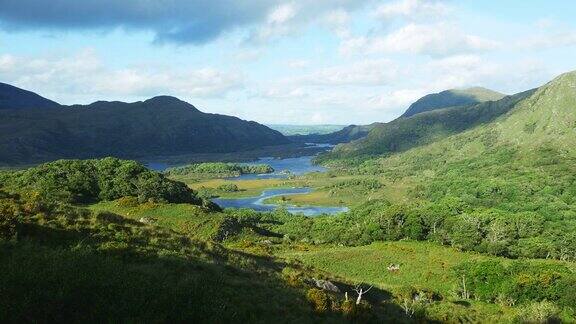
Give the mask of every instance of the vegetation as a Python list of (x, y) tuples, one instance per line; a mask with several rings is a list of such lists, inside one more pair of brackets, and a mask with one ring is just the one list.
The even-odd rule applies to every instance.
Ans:
[(289, 137), (292, 141), (300, 143), (317, 143), (334, 144), (347, 143), (365, 137), (371, 130), (379, 125), (378, 123), (374, 123), (374, 124), (362, 126), (352, 125), (343, 128), (332, 133), (322, 134), (294, 135)]
[(61, 160), (44, 164), (21, 171), (5, 172), (0, 175), (0, 179), (6, 189), (16, 192), (34, 192), (51, 201), (58, 201), (79, 204), (116, 199), (129, 196), (137, 197), (139, 202), (152, 201), (196, 204), (214, 207), (211, 203), (197, 197), (195, 192), (182, 183), (168, 179), (163, 175), (148, 169), (136, 162), (111, 158), (106, 158), (99, 160)]
[(522, 100), (533, 94), (532, 90), (515, 95), (506, 97), (500, 100), (461, 107), (455, 107), (430, 111), (417, 114), (411, 117), (399, 118), (388, 123), (377, 125), (362, 139), (338, 146), (334, 151), (320, 158), (320, 162), (332, 159), (350, 158), (366, 156), (389, 155), (393, 153), (406, 151), (411, 148), (425, 145), (477, 126), (488, 123), (511, 110)]
[(219, 178), (236, 177), (244, 174), (264, 174), (273, 173), (274, 169), (270, 165), (262, 164), (258, 164), (254, 165), (250, 164), (224, 163), (201, 163), (199, 164), (192, 164), (180, 167), (172, 168), (169, 169), (164, 173), (168, 176), (174, 178), (188, 179)]
[[(279, 179), (236, 181), (216, 178), (237, 174), (269, 171), (269, 167), (220, 163), (198, 164), (169, 170), (165, 175), (154, 172), (135, 162), (108, 158), (100, 160), (63, 160), (20, 171), (2, 171), (0, 182), (0, 317), (9, 321), (126, 321), (257, 322), (462, 323), (551, 323), (576, 321), (576, 137), (576, 73), (567, 74), (538, 89), (488, 103), (425, 112), (374, 128), (366, 139), (344, 145), (318, 160), (333, 167), (330, 172)], [(293, 215), (282, 209), (264, 214), (251, 210), (221, 210), (207, 201), (215, 195), (230, 197), (253, 196), (267, 187), (314, 187), (312, 194), (290, 197), (292, 204), (308, 201), (349, 205), (351, 210), (343, 215), (311, 217)], [(185, 180), (193, 189), (176, 180)]]
[[(1, 109), (2, 117), (0, 121), (0, 165), (27, 165), (66, 158), (88, 158), (112, 156), (127, 158), (149, 158), (197, 153), (225, 153), (245, 151), (276, 145), (289, 144), (289, 140), (280, 133), (258, 123), (245, 121), (235, 117), (204, 113), (198, 110), (192, 105), (172, 97), (160, 96), (141, 102), (130, 103), (101, 101), (85, 106), (57, 106), (52, 109), (44, 109), (40, 107), (27, 107), (31, 109)], [(0, 87), (0, 98), (7, 96), (5, 87)]]
[(409, 117), (424, 112), (451, 107), (462, 106), (466, 106), (488, 101), (496, 101), (501, 99), (505, 96), (500, 93), (487, 89), (479, 87), (474, 88), (446, 90), (439, 93), (431, 94), (427, 95), (413, 103), (401, 117)]

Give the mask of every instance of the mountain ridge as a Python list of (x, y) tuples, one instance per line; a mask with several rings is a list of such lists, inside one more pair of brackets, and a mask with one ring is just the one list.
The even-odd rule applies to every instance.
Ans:
[(9, 109), (17, 109), (40, 108), (53, 108), (60, 107), (60, 104), (51, 100), (45, 98), (33, 92), (16, 87), (12, 85), (0, 82), (0, 110)]
[(237, 117), (201, 112), (193, 105), (172, 96), (157, 96), (147, 100), (129, 103), (117, 101), (97, 101), (88, 105), (59, 106), (53, 109), (32, 108), (22, 109), (3, 109), (0, 124), (0, 164), (13, 165), (38, 163), (63, 158), (93, 158), (111, 156), (134, 158), (179, 155), (197, 153), (229, 153), (291, 143), (288, 139), (280, 133), (256, 122), (243, 120)]
[(470, 87), (472, 88), (460, 89), (452, 89), (446, 90), (436, 93), (429, 94), (419, 99), (408, 107), (409, 108), (400, 116), (405, 118), (424, 112), (444, 108), (460, 106), (464, 106), (502, 99), (505, 95), (489, 89), (481, 87)]

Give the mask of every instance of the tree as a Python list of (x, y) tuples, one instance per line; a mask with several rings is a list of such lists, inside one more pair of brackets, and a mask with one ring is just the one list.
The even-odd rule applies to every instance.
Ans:
[(364, 288), (363, 288), (361, 283), (354, 288), (354, 290), (357, 294), (356, 305), (358, 305), (361, 303), (362, 297), (365, 294), (370, 291), (373, 287), (374, 286), (370, 286), (368, 289), (364, 290)]

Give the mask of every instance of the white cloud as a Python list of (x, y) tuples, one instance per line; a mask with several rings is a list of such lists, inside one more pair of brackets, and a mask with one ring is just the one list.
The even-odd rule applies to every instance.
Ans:
[(291, 68), (296, 69), (301, 69), (309, 67), (311, 63), (307, 60), (289, 60), (285, 63)]
[(458, 26), (446, 23), (426, 24), (424, 25), (411, 23), (383, 36), (362, 36), (343, 40), (341, 47), (341, 52), (345, 54), (363, 53), (367, 54), (382, 53), (399, 53), (422, 54), (437, 56), (445, 56), (463, 53), (478, 52), (490, 50), (498, 47), (500, 43), (463, 32)]
[(534, 50), (555, 48), (572, 46), (576, 46), (576, 31), (559, 31), (561, 32), (542, 33), (519, 40), (516, 44), (517, 47), (521, 49), (529, 49)]
[(283, 24), (289, 21), (295, 17), (297, 10), (293, 3), (287, 3), (278, 6), (271, 11), (268, 16), (267, 20), (268, 24), (274, 25)]
[(396, 18), (403, 18), (412, 20), (419, 19), (423, 19), (428, 17), (437, 18), (447, 15), (451, 11), (450, 7), (441, 1), (431, 0), (402, 0), (394, 2), (386, 3), (381, 5), (375, 10), (375, 17), (386, 20)]
[(382, 86), (388, 83), (391, 83), (397, 80), (401, 74), (400, 68), (392, 60), (386, 59), (373, 59), (371, 60), (363, 60), (349, 64), (330, 67), (318, 70), (310, 74), (297, 79), (296, 82), (318, 85), (331, 85), (335, 86), (342, 85), (367, 86)]
[(85, 102), (103, 99), (116, 98), (144, 98), (164, 94), (188, 97), (197, 97), (204, 98), (223, 95), (232, 90), (242, 86), (242, 77), (239, 73), (231, 72), (223, 72), (212, 68), (168, 70), (164, 69), (155, 69), (149, 66), (142, 66), (118, 69), (107, 68), (93, 50), (86, 50), (71, 57), (57, 58), (53, 57), (41, 58), (18, 57), (7, 55), (0, 56), (0, 78), (4, 81), (39, 93), (56, 100), (67, 99), (62, 103), (77, 103), (68, 101), (72, 98)]

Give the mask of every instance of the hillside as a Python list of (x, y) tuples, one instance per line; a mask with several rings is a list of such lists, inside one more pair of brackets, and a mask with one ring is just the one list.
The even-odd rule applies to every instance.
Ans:
[[(411, 132), (420, 132), (424, 124), (431, 129), (446, 127), (453, 129), (454, 136), (442, 136), (443, 139), (409, 152), (404, 155), (392, 156), (396, 161), (406, 156), (433, 150), (441, 152), (444, 160), (451, 156), (463, 158), (471, 158), (485, 152), (495, 152), (513, 147), (528, 154), (534, 154), (536, 150), (549, 148), (562, 151), (562, 156), (575, 154), (576, 148), (573, 144), (576, 139), (576, 72), (570, 72), (556, 78), (538, 89), (528, 91), (493, 102), (484, 103), (464, 108), (452, 108), (425, 113), (405, 119), (404, 123), (415, 121), (414, 127), (408, 127)], [(370, 141), (361, 141), (341, 146), (337, 150), (348, 153), (368, 152), (367, 148), (386, 147), (386, 143), (398, 143), (399, 141), (391, 141), (386, 135), (388, 130), (393, 133), (391, 125), (387, 124), (383, 127), (375, 130), (369, 137), (373, 146), (365, 145)], [(460, 125), (460, 120), (455, 121), (450, 118), (473, 117)], [(386, 153), (384, 149), (373, 153)], [(545, 159), (551, 156), (540, 156)], [(441, 124), (435, 123), (436, 119)]]
[(501, 99), (506, 95), (485, 88), (477, 87), (464, 89), (454, 89), (443, 91), (439, 93), (431, 94), (425, 96), (413, 103), (401, 117), (409, 117), (423, 112), (450, 107), (470, 105), (488, 101), (493, 101)]
[(291, 143), (282, 134), (258, 123), (224, 115), (203, 113), (190, 104), (173, 97), (161, 96), (141, 102), (128, 103), (120, 102), (98, 102), (85, 106), (78, 105), (46, 109), (39, 108), (2, 110), (0, 121), (0, 164), (7, 165), (29, 164), (64, 158), (91, 158), (109, 156), (137, 158), (180, 155), (195, 153), (229, 153), (261, 148), (267, 146)]
[(387, 154), (404, 151), (413, 147), (424, 145), (445, 137), (491, 121), (512, 109), (518, 102), (530, 95), (534, 91), (528, 91), (506, 97), (497, 101), (490, 101), (474, 105), (453, 107), (420, 113), (410, 117), (399, 118), (391, 122), (377, 125), (370, 131), (366, 137), (350, 143), (337, 146), (332, 153), (326, 155), (322, 158), (362, 156), (371, 155)]
[(45, 108), (53, 108), (61, 106), (55, 102), (42, 97), (32, 92), (21, 89), (5, 83), (0, 83), (0, 110), (9, 109)]
[(289, 136), (289, 139), (295, 142), (300, 143), (316, 143), (335, 144), (346, 143), (365, 137), (371, 130), (379, 125), (378, 122), (370, 125), (361, 125), (359, 126), (355, 125), (351, 125), (346, 127), (342, 129), (331, 133), (325, 134), (320, 134), (298, 135)]

